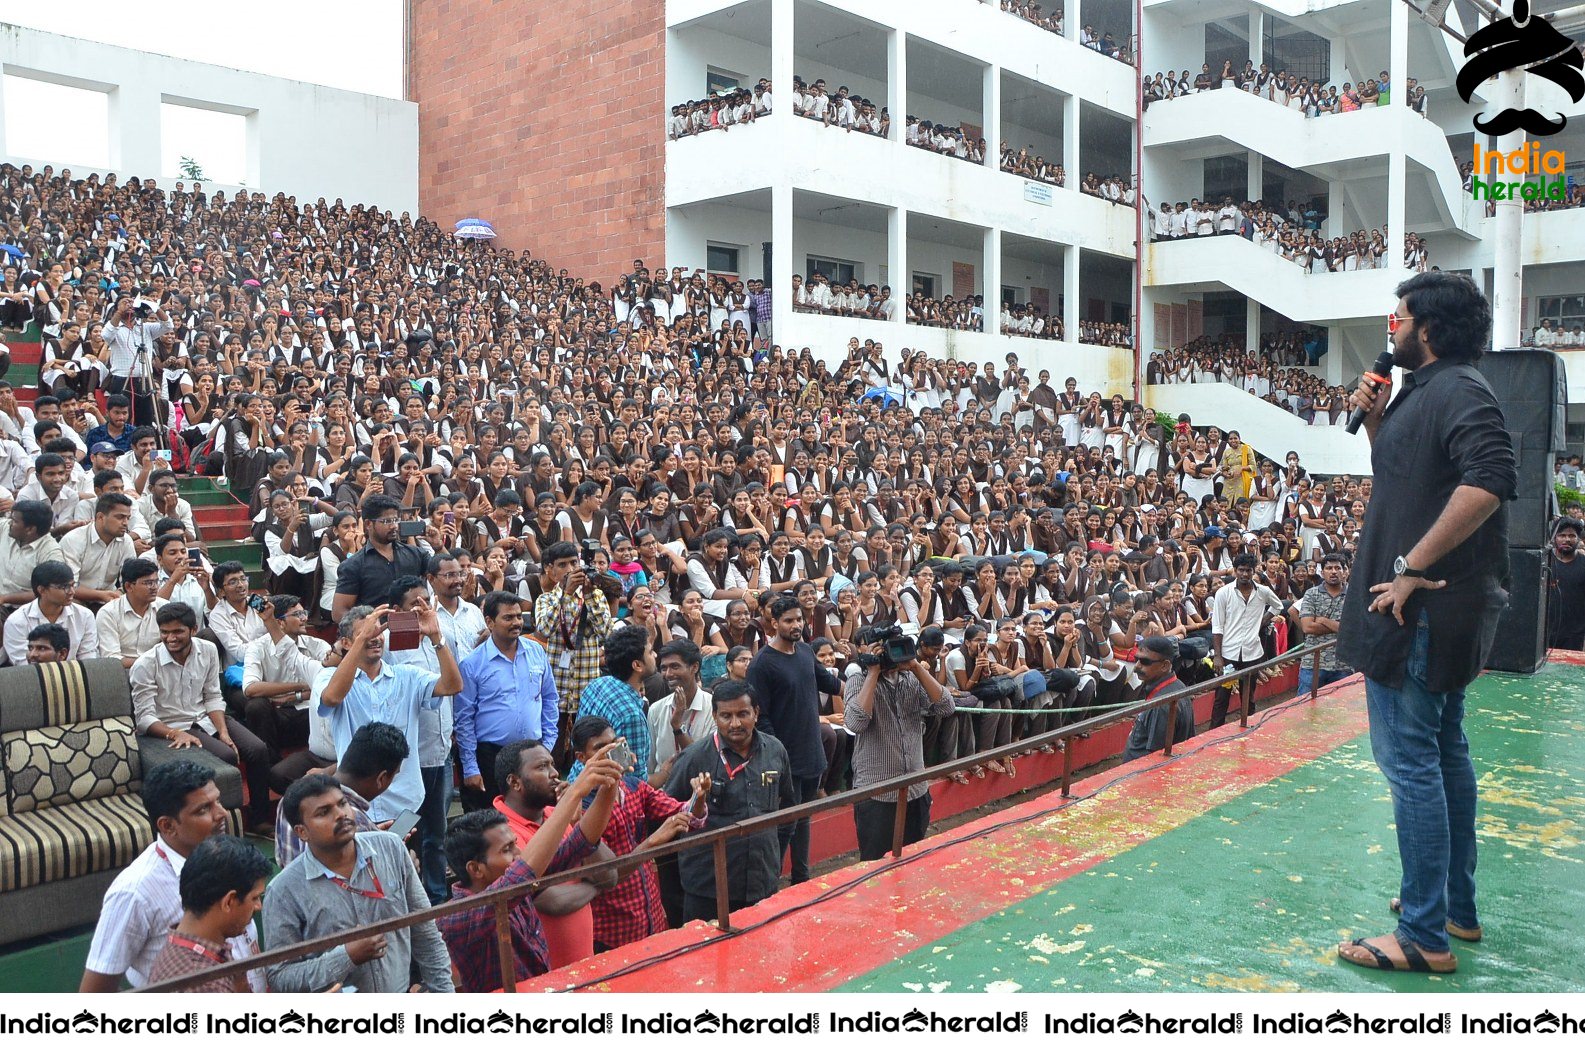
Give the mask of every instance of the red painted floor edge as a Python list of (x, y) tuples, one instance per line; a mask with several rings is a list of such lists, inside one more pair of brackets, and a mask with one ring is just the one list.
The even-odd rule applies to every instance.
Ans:
[[(1011, 907), (1060, 880), (1075, 875), (1277, 777), (1361, 734), (1367, 728), (1361, 679), (1354, 678), (1322, 691), (1324, 708), (1300, 703), (1271, 715), (1270, 721), (1235, 744), (1212, 746), (1240, 733), (1236, 723), (1195, 738), (1169, 762), (1149, 757), (1075, 785), (1076, 797), (1105, 789), (1094, 804), (1079, 803), (1047, 818), (1037, 818), (1059, 801), (1053, 792), (946, 833), (939, 841), (951, 845), (881, 873), (829, 900), (787, 917), (789, 909), (806, 905), (865, 869), (859, 864), (781, 893), (733, 916), (740, 927), (769, 920), (766, 926), (729, 938), (719, 937), (707, 923), (694, 923), (519, 985), (522, 991), (554, 991), (580, 986), (603, 991), (824, 991), (997, 911)], [(701, 942), (712, 942), (673, 962), (654, 961), (660, 955)], [(1034, 818), (973, 840), (974, 833), (1021, 818)], [(939, 843), (929, 840), (908, 850), (910, 857)], [(1052, 840), (1052, 822), (1063, 824), (1062, 837)], [(630, 975), (612, 976), (633, 965), (643, 967)]]

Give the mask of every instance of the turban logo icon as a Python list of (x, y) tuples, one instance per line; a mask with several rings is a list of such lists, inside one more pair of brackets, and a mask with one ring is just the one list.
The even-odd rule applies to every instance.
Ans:
[[(1529, 0), (1515, 0), (1512, 17), (1496, 20), (1472, 34), (1464, 48), (1467, 60), (1456, 78), (1456, 88), (1461, 98), (1468, 103), (1476, 86), (1501, 72), (1519, 69), (1551, 81), (1563, 89), (1575, 103), (1585, 96), (1585, 59), (1574, 42), (1542, 18), (1532, 18)], [(1567, 119), (1559, 112), (1554, 120), (1531, 108), (1501, 110), (1489, 118), (1476, 118), (1473, 123), (1480, 132), (1499, 136), (1520, 128), (1536, 136), (1552, 135), (1562, 130)]]

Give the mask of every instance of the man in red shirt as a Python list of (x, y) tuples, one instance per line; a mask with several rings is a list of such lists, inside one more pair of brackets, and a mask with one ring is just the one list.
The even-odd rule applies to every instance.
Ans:
[[(519, 847), (519, 835), (513, 819), (496, 810), (479, 810), (461, 816), (448, 830), (446, 845), (447, 861), (460, 880), (453, 890), (454, 899), (535, 881), (540, 876), (571, 868), (588, 859), (608, 821), (622, 769), (602, 753), (586, 765), (578, 780), (567, 787), (552, 813), (534, 830), (545, 832)], [(459, 990), (473, 993), (499, 989), (501, 978), (493, 910), (481, 907), (440, 918), (437, 923), (451, 956)], [(554, 965), (534, 899), (527, 895), (514, 903), (509, 914), (515, 976), (520, 981), (549, 971)], [(531, 777), (542, 780), (541, 764), (548, 767), (551, 780), (556, 776), (549, 752), (536, 742), (521, 742), (502, 749), (515, 751)], [(571, 832), (563, 836), (591, 792), (596, 797)]]
[[(496, 781), (503, 793), (493, 801), (494, 809), (506, 817), (520, 850), (526, 850), (543, 825), (545, 810), (558, 804), (560, 777), (550, 753), (536, 741), (521, 741), (502, 748), (496, 759)], [(594, 916), (589, 904), (601, 893), (618, 885), (616, 871), (607, 871), (591, 879), (567, 882), (545, 888), (534, 896), (534, 906), (544, 924), (544, 936), (549, 945), (550, 969), (556, 969), (594, 955)], [(613, 859), (614, 854), (598, 841), (606, 828), (604, 820), (587, 835), (592, 851), (587, 864)]]
[[(694, 793), (689, 803), (680, 802), (650, 785), (645, 779), (631, 772), (624, 776), (602, 840), (618, 858), (657, 847), (704, 826), (711, 780), (709, 773), (701, 773), (690, 781)], [(596, 897), (592, 903), (595, 949), (601, 952), (645, 938), (668, 927), (654, 861), (633, 862), (618, 869), (619, 882), (615, 888)], [(609, 722), (596, 716), (581, 716), (573, 725), (569, 741), (579, 760), (587, 763), (618, 740)], [(643, 833), (651, 823), (659, 826), (646, 838)]]

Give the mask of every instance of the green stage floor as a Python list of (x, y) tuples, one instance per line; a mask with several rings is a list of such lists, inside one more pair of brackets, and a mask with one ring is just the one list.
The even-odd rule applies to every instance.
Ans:
[(1532, 678), (1487, 675), (1471, 686), (1465, 723), (1479, 776), (1479, 900), (1486, 939), (1476, 946), (1454, 942), (1461, 969), (1447, 978), (1368, 972), (1338, 961), (1333, 948), (1342, 939), (1387, 932), (1396, 924), (1385, 903), (1395, 894), (1400, 871), (1390, 801), (1365, 734), (1147, 841), (836, 987), (846, 991), (1365, 991), (1406, 990), (1560, 992), (1585, 988), (1585, 746), (1585, 667), (1554, 662)]

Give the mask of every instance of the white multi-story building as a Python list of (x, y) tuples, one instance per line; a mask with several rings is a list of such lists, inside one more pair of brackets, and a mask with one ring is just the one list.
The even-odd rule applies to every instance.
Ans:
[[(852, 336), (880, 341), (892, 355), (903, 345), (939, 356), (1000, 363), (1012, 351), (1024, 366), (1077, 377), (1085, 390), (1131, 393), (1135, 363), (1130, 348), (1078, 343), (1082, 319), (1127, 324), (1136, 310), (1136, 210), (1078, 190), (1085, 172), (1130, 179), (1136, 148), (1137, 77), (1133, 67), (1080, 44), (1078, 19), (1068, 20), (1063, 37), (991, 4), (964, 0), (758, 0), (732, 5), (705, 0), (672, 0), (666, 6), (666, 107), (770, 79), (773, 112), (751, 124), (667, 141), (665, 162), (666, 262), (769, 281), (776, 294), (775, 341), (839, 356)], [(902, 309), (891, 322), (792, 311), (792, 276), (805, 280), (817, 271), (832, 280), (891, 287), (893, 296), (979, 297), (983, 305), (982, 331), (908, 325)], [(889, 136), (852, 132), (793, 114), (793, 78), (883, 106), (891, 118)], [(983, 164), (910, 146), (906, 141), (908, 117), (963, 129), (987, 145)], [(1034, 181), (999, 169), (1001, 142), (1065, 168), (1065, 185)], [(1011, 304), (1031, 305), (1062, 326), (1062, 339), (1033, 339), (1000, 333)], [(1126, 40), (1133, 6), (1116, 0), (1086, 13)]]
[[(1472, 200), (1463, 169), (1476, 145), (1493, 145), (1471, 122), (1491, 100), (1497, 84), (1489, 81), (1465, 104), (1454, 87), (1464, 57), (1461, 43), (1426, 22), (1403, 0), (1270, 0), (1261, 4), (1144, 0), (1143, 73), (1244, 67), (1246, 61), (1336, 87), (1388, 76), (1389, 103), (1314, 117), (1274, 101), (1227, 86), (1153, 103), (1143, 116), (1143, 193), (1154, 209), (1162, 202), (1246, 200), (1313, 211), (1326, 239), (1362, 230), (1386, 234), (1385, 269), (1312, 273), (1241, 237), (1212, 237), (1157, 241), (1146, 250), (1140, 343), (1143, 357), (1204, 334), (1258, 349), (1262, 337), (1300, 325), (1322, 329), (1327, 352), (1311, 370), (1333, 384), (1352, 383), (1386, 345), (1385, 316), (1397, 303), (1392, 289), (1412, 272), (1404, 263), (1403, 238), (1414, 234), (1425, 241), (1428, 266), (1468, 273), (1491, 295), (1496, 225), (1484, 201)], [(1495, 333), (1498, 345), (1517, 346), (1546, 318), (1567, 329), (1585, 321), (1585, 209), (1527, 212), (1523, 220), (1520, 330)], [(1224, 383), (1147, 388), (1152, 404), (1209, 420), (1234, 420), (1263, 452), (1297, 448), (1321, 468), (1363, 462), (1364, 444), (1332, 427), (1307, 427), (1286, 412)], [(1571, 444), (1578, 445), (1585, 429), (1585, 353), (1565, 350), (1571, 376)], [(1547, 114), (1585, 112), (1552, 84), (1530, 75), (1526, 104)], [(1566, 168), (1575, 174), (1585, 162), (1585, 120), (1578, 120), (1541, 146), (1578, 156)], [(1448, 12), (1448, 23), (1466, 36), (1482, 24), (1463, 0)], [(1409, 84), (1426, 89), (1424, 116), (1409, 105)]]

